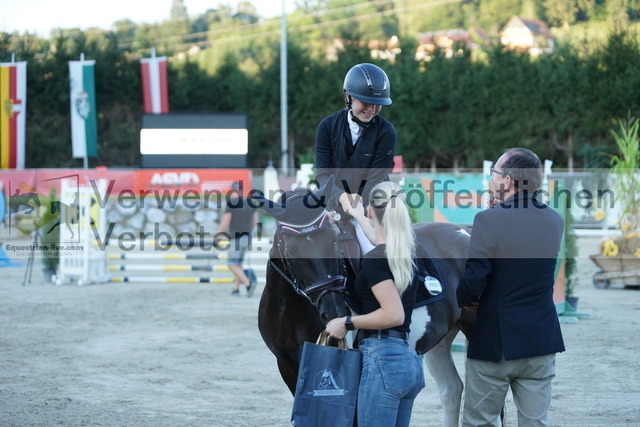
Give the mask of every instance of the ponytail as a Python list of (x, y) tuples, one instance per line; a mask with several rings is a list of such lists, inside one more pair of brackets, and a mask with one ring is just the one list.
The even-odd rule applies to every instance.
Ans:
[(415, 236), (411, 227), (411, 221), (406, 201), (406, 196), (398, 184), (388, 181), (377, 184), (371, 191), (370, 204), (374, 211), (378, 220), (382, 223), (386, 237), (386, 256), (397, 288), (400, 295), (407, 289), (413, 279), (415, 248)]

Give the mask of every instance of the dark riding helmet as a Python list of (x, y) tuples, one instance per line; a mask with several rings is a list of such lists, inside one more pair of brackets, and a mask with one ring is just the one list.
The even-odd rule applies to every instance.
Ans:
[[(367, 63), (361, 63), (352, 67), (345, 76), (343, 88), (345, 93), (352, 97), (369, 104), (382, 105), (389, 105), (393, 102), (390, 97), (390, 82), (385, 72), (379, 67), (373, 64)], [(351, 104), (351, 100), (347, 99), (348, 106)]]

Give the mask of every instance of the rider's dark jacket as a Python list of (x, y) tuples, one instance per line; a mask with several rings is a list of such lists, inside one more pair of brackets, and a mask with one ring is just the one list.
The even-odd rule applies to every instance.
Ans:
[(388, 174), (392, 168), (397, 136), (396, 131), (392, 124), (378, 114), (363, 130), (356, 144), (353, 146), (348, 120), (349, 109), (344, 109), (324, 118), (317, 127), (315, 155), (317, 173), (316, 178), (321, 188), (333, 173), (335, 179), (331, 197), (333, 201), (337, 201), (342, 192), (357, 193), (364, 197), (364, 205), (368, 203), (369, 194), (372, 188), (381, 181), (388, 180)]

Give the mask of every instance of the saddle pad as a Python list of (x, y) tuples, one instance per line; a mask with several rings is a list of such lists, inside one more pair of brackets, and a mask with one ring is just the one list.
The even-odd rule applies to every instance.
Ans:
[(416, 296), (416, 301), (414, 307), (419, 307), (439, 301), (446, 295), (447, 289), (447, 285), (438, 267), (437, 261), (433, 256), (424, 242), (416, 240), (416, 245), (418, 270), (418, 274), (415, 280), (419, 280)]

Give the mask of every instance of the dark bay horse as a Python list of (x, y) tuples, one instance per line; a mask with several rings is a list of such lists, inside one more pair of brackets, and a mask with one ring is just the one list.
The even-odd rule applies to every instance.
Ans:
[[(311, 200), (298, 195), (286, 199), (286, 205), (275, 205), (264, 209), (276, 218), (278, 225), (267, 268), (266, 285), (261, 298), (258, 317), (259, 330), (266, 344), (276, 357), (279, 370), (285, 383), (294, 395), (299, 364), (299, 351), (305, 341), (315, 342), (327, 321), (350, 313), (344, 297), (347, 266), (339, 248), (340, 231), (329, 215), (329, 207), (319, 206), (309, 210), (310, 205), (323, 197), (320, 190)], [(445, 296), (436, 302), (414, 309), (412, 317), (410, 340), (417, 350), (424, 354), (427, 368), (437, 384), (444, 409), (446, 426), (457, 426), (463, 385), (451, 355), (451, 345), (459, 330), (458, 322), (461, 313), (455, 297), (456, 286), (463, 274), (469, 240), (469, 234), (465, 228), (447, 223), (421, 223), (414, 226), (416, 235), (428, 248), (432, 256), (436, 259), (443, 279), (447, 287)]]

